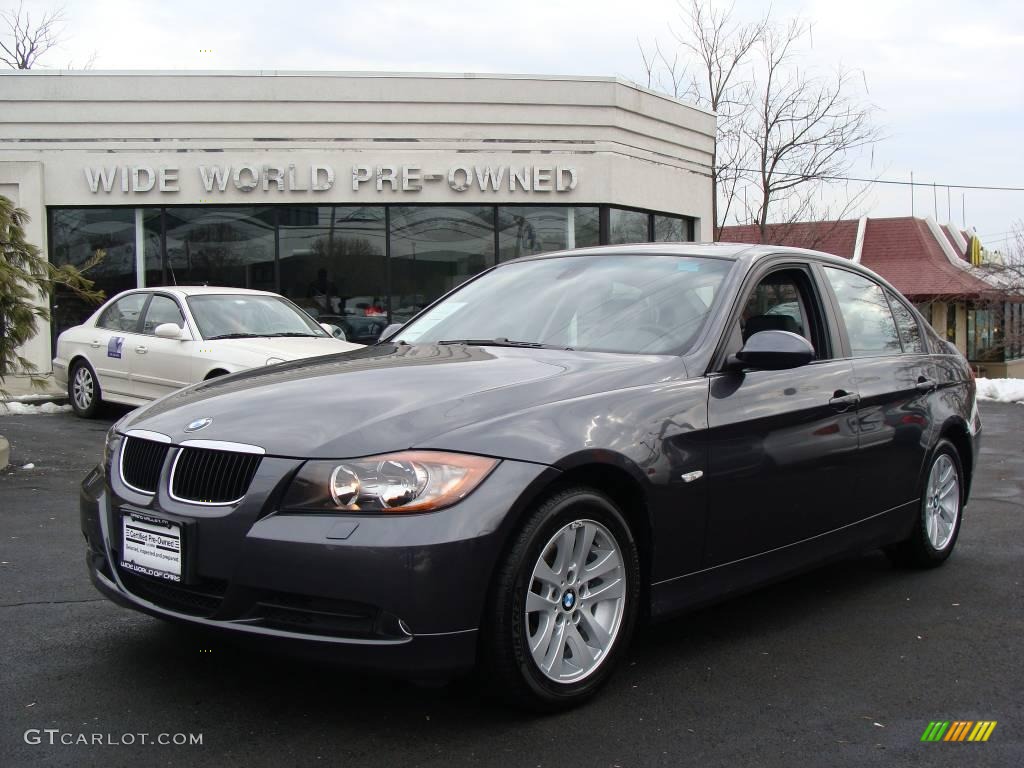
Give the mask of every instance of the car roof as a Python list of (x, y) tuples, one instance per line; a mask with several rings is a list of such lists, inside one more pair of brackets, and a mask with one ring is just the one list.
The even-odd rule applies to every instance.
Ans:
[(684, 257), (707, 257), (736, 261), (745, 261), (750, 265), (765, 258), (782, 255), (801, 256), (859, 271), (875, 278), (891, 288), (887, 281), (871, 269), (850, 259), (815, 250), (778, 245), (761, 244), (690, 242), (665, 242), (610, 245), (564, 250), (526, 256), (504, 262), (501, 265), (522, 261), (542, 260), (563, 257), (598, 255), (666, 255)]
[(220, 286), (200, 285), (202, 286), (159, 286), (131, 289), (124, 293), (130, 293), (144, 292), (151, 293), (158, 292), (175, 294), (179, 296), (207, 295), (216, 294), (251, 295), (279, 296), (278, 294), (267, 291)]

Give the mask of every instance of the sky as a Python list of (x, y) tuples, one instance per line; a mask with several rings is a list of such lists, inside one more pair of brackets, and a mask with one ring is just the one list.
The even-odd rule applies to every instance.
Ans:
[[(81, 67), (95, 53), (93, 69), (300, 70), (510, 73), (615, 76), (634, 81), (646, 80), (637, 44), (673, 46), (670, 25), (680, 26), (677, 0), (493, 0), (477, 3), (462, 0), (299, 0), (274, 4), (239, 0), (66, 0), (67, 40), (41, 62), (49, 68)], [(773, 0), (771, 14), (780, 20), (799, 15), (813, 24), (812, 43), (803, 54), (806, 68), (826, 72), (840, 65), (861, 72), (884, 139), (856, 161), (855, 174), (914, 182), (1024, 187), (1024, 76), (1024, 3), (1019, 0), (954, 1), (865, 0), (849, 3), (832, 0)], [(921, 187), (913, 194), (914, 212), (974, 228), (988, 248), (1003, 248), (1014, 224), (1024, 218), (1024, 193)], [(898, 216), (911, 214), (911, 188), (874, 185), (859, 212), (872, 216)], [(767, 1), (736, 0), (734, 12), (739, 19), (754, 19), (769, 10)], [(35, 13), (62, 3), (25, 1), (23, 7)], [(1, 9), (13, 8), (12, 0), (0, 0)]]

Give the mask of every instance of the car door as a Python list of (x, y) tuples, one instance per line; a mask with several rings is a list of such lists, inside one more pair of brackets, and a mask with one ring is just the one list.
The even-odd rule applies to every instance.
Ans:
[(932, 427), (930, 399), (936, 388), (936, 372), (914, 315), (897, 297), (867, 275), (840, 267), (826, 266), (823, 270), (831, 289), (849, 345), (856, 379), (855, 387), (860, 397), (858, 416), (859, 449), (857, 494), (863, 517), (869, 517), (914, 500), (919, 495), (919, 481)]
[(849, 359), (841, 359), (839, 337), (835, 335), (821, 285), (809, 264), (786, 262), (754, 277), (753, 287), (745, 288), (746, 299), (733, 321), (727, 352), (737, 352), (746, 338), (759, 330), (787, 330), (804, 336), (814, 347), (818, 358), (806, 366), (785, 370), (721, 370), (711, 375), (708, 415), (710, 516), (705, 541), (704, 567), (712, 567), (747, 558), (830, 531), (847, 523), (855, 513), (852, 500), (857, 443), (854, 369)]
[(143, 309), (148, 298), (148, 293), (132, 293), (121, 297), (109, 305), (100, 315), (88, 339), (88, 358), (98, 377), (101, 390), (104, 394), (132, 396), (130, 377), (131, 359), (129, 350), (137, 337), (137, 332)]
[[(145, 309), (140, 334), (130, 351), (132, 356), (131, 373), (133, 394), (139, 398), (155, 399), (190, 384), (193, 350), (194, 344), (182, 311), (176, 299), (171, 294), (153, 294)], [(182, 338), (176, 339), (162, 338), (155, 335), (155, 328), (166, 323), (173, 323), (182, 329)]]

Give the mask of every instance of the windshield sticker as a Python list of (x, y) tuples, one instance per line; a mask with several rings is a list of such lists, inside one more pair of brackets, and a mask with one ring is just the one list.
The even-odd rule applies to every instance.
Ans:
[(107, 349), (107, 357), (112, 358), (121, 359), (123, 351), (124, 337), (115, 336), (109, 339)]

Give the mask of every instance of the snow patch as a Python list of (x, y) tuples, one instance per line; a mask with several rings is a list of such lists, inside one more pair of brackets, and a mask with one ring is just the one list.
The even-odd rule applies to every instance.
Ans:
[(978, 400), (989, 400), (1007, 403), (1011, 402), (1024, 403), (1024, 379), (998, 379), (976, 378)]
[(0, 416), (7, 415), (18, 415), (51, 414), (72, 411), (71, 405), (58, 405), (51, 402), (47, 402), (40, 404), (34, 404), (15, 401), (0, 401)]

